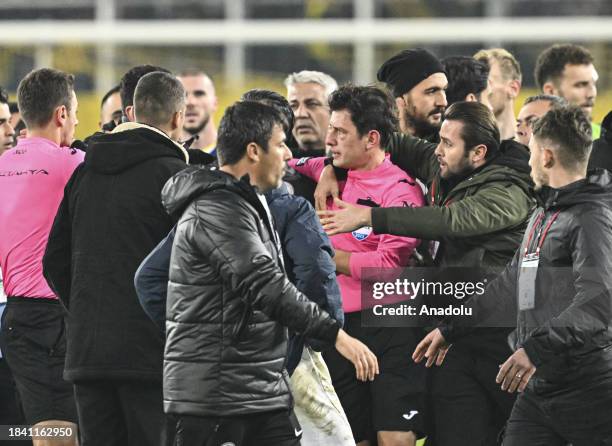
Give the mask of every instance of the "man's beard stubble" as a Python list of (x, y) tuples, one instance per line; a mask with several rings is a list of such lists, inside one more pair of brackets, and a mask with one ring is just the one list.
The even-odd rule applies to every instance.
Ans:
[[(442, 120), (437, 124), (432, 124), (428, 121), (417, 116), (415, 107), (411, 103), (407, 102), (404, 111), (404, 124), (405, 128), (410, 128), (414, 129), (414, 136), (421, 138), (425, 138), (435, 133), (439, 132)], [(438, 113), (444, 114), (444, 108), (437, 108), (428, 113), (431, 115)]]
[(461, 166), (454, 172), (448, 171), (444, 179), (449, 183), (455, 185), (459, 183), (469, 176), (476, 169), (468, 163)]
[(189, 127), (185, 126), (183, 127), (186, 132), (193, 136), (199, 134), (206, 126), (209, 123), (210, 119), (210, 115), (206, 115), (200, 124), (194, 127)]

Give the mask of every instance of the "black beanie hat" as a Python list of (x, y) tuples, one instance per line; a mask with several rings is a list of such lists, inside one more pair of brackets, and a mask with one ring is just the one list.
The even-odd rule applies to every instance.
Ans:
[(433, 54), (426, 50), (421, 48), (404, 50), (384, 62), (378, 71), (377, 78), (380, 82), (385, 82), (392, 91), (395, 97), (399, 97), (410, 90), (420, 82), (436, 72), (445, 73), (442, 65), (438, 59)]

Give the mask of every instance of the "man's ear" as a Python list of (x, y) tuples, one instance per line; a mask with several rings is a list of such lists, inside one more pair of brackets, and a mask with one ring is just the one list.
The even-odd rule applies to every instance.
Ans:
[(182, 110), (176, 111), (178, 112), (173, 113), (171, 121), (171, 129), (174, 130), (180, 128), (182, 128), (184, 120), (183, 118), (184, 116), (184, 111)]
[(63, 127), (68, 117), (68, 112), (65, 105), (61, 105), (54, 110), (53, 118), (54, 122), (57, 127)]
[(257, 143), (252, 142), (247, 145), (246, 151), (247, 157), (250, 161), (255, 163), (260, 161), (260, 154), (262, 149), (261, 148)]
[(395, 100), (397, 115), (399, 122), (399, 127), (402, 132), (407, 132), (410, 130), (405, 126), (406, 100), (402, 97), (396, 97)]
[(549, 148), (543, 148), (542, 150), (542, 154), (543, 166), (546, 168), (552, 168), (555, 164), (555, 158), (553, 150)]
[(370, 130), (366, 136), (367, 137), (366, 146), (366, 150), (371, 150), (369, 149), (377, 148), (381, 146), (381, 137), (380, 133), (376, 130)]
[(557, 95), (557, 90), (553, 82), (549, 81), (550, 82), (547, 82), (543, 85), (542, 90), (544, 94), (553, 95)]
[(484, 161), (487, 153), (487, 146), (483, 144), (479, 144), (472, 149), (472, 154), (471, 158), (473, 163), (478, 163), (476, 162)]
[(133, 105), (132, 105), (125, 107), (125, 114), (130, 122), (134, 122), (136, 121), (134, 112), (134, 108)]
[(400, 96), (395, 98), (396, 108), (397, 106), (398, 110), (403, 110), (405, 107), (405, 102), (404, 98)]
[(521, 82), (518, 80), (511, 80), (508, 85), (509, 94), (512, 99), (516, 99), (518, 97), (521, 87)]
[(470, 94), (467, 94), (464, 100), (467, 102), (478, 102), (478, 99), (476, 95), (472, 93), (468, 93)]

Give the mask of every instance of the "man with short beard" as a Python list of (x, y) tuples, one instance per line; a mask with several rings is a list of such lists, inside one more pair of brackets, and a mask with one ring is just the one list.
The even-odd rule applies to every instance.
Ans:
[(438, 59), (426, 49), (416, 48), (402, 51), (383, 63), (377, 74), (377, 80), (386, 83), (396, 99), (396, 103), (399, 113), (401, 132), (434, 142), (438, 140), (438, 133), (441, 125), (443, 113), (447, 106), (447, 102), (445, 93), (448, 83), (444, 69)]
[(198, 70), (188, 70), (182, 72), (178, 76), (187, 94), (187, 105), (183, 135), (183, 140), (195, 138), (190, 147), (193, 149), (199, 149), (214, 155), (217, 137), (217, 130), (213, 120), (213, 116), (217, 109), (218, 103), (213, 82), (209, 76), (202, 71)]
[[(562, 97), (572, 104), (581, 107), (589, 119), (592, 119), (592, 113), (597, 94), (596, 84), (599, 76), (593, 64), (594, 59), (591, 53), (584, 47), (573, 44), (556, 44), (543, 51), (538, 57), (534, 71), (534, 76), (538, 87), (543, 93)], [(592, 122), (593, 140), (600, 136), (601, 126)]]
[(539, 207), (533, 212), (519, 248), (501, 275), (488, 285), (485, 293), (472, 299), (473, 316), (468, 323), (453, 319), (429, 333), (414, 352), (413, 359), (418, 362), (427, 359), (427, 366), (443, 364), (450, 343), (456, 343), (480, 324), (502, 324), (517, 325), (510, 339), (514, 352), (499, 367), (496, 382), (508, 394), (520, 392), (507, 423), (503, 446), (542, 445), (554, 446), (610, 444), (612, 437), (609, 409), (612, 405), (612, 229), (612, 179), (608, 171), (601, 169), (586, 171), (592, 144), (590, 120), (576, 105), (552, 108), (535, 123), (530, 143), (530, 165)]

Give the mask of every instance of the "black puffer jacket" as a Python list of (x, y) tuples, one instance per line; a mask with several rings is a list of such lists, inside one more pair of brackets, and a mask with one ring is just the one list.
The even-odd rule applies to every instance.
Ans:
[(162, 383), (163, 337), (139, 305), (133, 282), (136, 269), (145, 257), (170, 230), (174, 223), (162, 206), (159, 195), (165, 182), (174, 174), (186, 167), (186, 155), (183, 149), (159, 130), (136, 123), (124, 123), (109, 134), (98, 134), (92, 138), (84, 162), (76, 169), (67, 186), (50, 234), (43, 262), (45, 278), (67, 308), (67, 350), (64, 377), (71, 381), (110, 379), (143, 379)]
[(286, 371), (287, 327), (333, 345), (340, 325), (295, 288), (286, 277), (266, 211), (252, 187), (221, 171), (212, 171), (200, 168), (189, 168), (170, 179), (164, 189), (161, 197), (170, 215), (182, 214), (176, 232), (171, 261), (167, 305), (166, 342), (164, 368), (164, 406), (167, 413), (207, 416), (233, 416), (289, 408), (292, 404)]
[[(559, 189), (543, 188), (539, 193), (540, 206), (532, 216), (521, 245), (514, 258), (502, 274), (490, 284), (485, 294), (473, 300), (476, 320), (498, 325), (516, 322), (517, 328), (511, 339), (515, 348), (523, 347), (538, 370), (529, 384), (529, 389), (539, 392), (554, 391), (560, 387), (579, 386), (588, 381), (612, 376), (612, 177), (609, 172), (599, 169), (591, 173), (585, 180), (577, 181)], [(550, 227), (541, 247), (535, 290), (535, 307), (530, 310), (519, 311), (517, 304), (522, 261), (525, 247), (534, 252), (538, 242), (538, 233), (546, 228), (557, 211), (556, 218)], [(460, 333), (466, 333), (464, 328), (451, 328), (443, 332), (448, 341), (452, 341)]]

